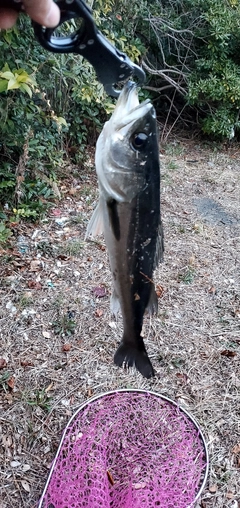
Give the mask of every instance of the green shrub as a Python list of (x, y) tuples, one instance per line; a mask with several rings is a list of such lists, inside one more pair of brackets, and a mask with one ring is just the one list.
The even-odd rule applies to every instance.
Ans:
[(209, 134), (213, 134), (220, 138), (227, 138), (231, 139), (235, 134), (239, 133), (240, 124), (239, 119), (240, 95), (240, 75), (239, 58), (240, 34), (239, 30), (240, 16), (240, 5), (234, 1), (228, 2), (224, 0), (209, 0), (199, 2), (202, 9), (202, 13), (203, 27), (201, 36), (205, 43), (200, 45), (194, 71), (189, 78), (189, 83), (188, 98), (190, 103), (204, 109), (205, 113), (202, 123), (203, 132)]
[[(170, 115), (177, 120), (182, 118), (190, 124), (191, 130), (197, 116), (204, 133), (223, 139), (239, 135), (240, 77), (239, 57), (240, 37), (240, 4), (235, 0), (172, 0), (168, 2), (164, 0), (151, 2), (150, 0), (146, 2), (148, 14), (144, 22), (142, 31), (149, 41), (147, 57), (144, 64), (151, 76), (150, 88), (160, 97), (155, 102), (159, 114), (168, 119)], [(146, 22), (149, 26), (149, 35), (147, 35)]]
[[(28, 216), (37, 218), (43, 211), (44, 206), (39, 189), (39, 181), (47, 177), (49, 181), (63, 174), (64, 165), (70, 159), (78, 163), (82, 171), (88, 145), (94, 145), (103, 125), (114, 106), (114, 101), (106, 95), (103, 88), (96, 79), (95, 73), (90, 64), (77, 54), (56, 54), (45, 51), (35, 40), (30, 20), (23, 15), (15, 28), (0, 33), (0, 109), (1, 117), (0, 134), (0, 205), (9, 204), (10, 209), (16, 208), (18, 217)], [(112, 0), (105, 2), (98, 0), (95, 5), (94, 10), (100, 28), (116, 42), (118, 38), (118, 29), (121, 24), (121, 33), (118, 46), (129, 53), (131, 57), (138, 58), (141, 51), (138, 40), (134, 45), (134, 36), (130, 26), (124, 30), (124, 24), (114, 17), (114, 24), (109, 23), (109, 17), (113, 4)], [(29, 182), (34, 185), (37, 192), (29, 199)], [(68, 31), (74, 28), (75, 21), (66, 23)], [(51, 195), (51, 185), (46, 184)]]

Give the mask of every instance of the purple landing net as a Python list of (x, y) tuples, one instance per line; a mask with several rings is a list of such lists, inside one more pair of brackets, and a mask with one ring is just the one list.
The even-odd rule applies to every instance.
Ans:
[(120, 391), (104, 395), (89, 402), (75, 414), (67, 427), (60, 446), (42, 498), (39, 504), (39, 508), (171, 508), (186, 508), (192, 506), (202, 484), (207, 465), (204, 444), (198, 429), (188, 416), (174, 404), (152, 393), (133, 391)]

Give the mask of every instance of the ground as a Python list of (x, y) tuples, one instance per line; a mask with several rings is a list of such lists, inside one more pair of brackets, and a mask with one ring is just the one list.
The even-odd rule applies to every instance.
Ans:
[(210, 475), (198, 508), (240, 508), (240, 281), (239, 277), (240, 245), (240, 214), (239, 210), (240, 182), (239, 163), (240, 151), (234, 146), (226, 149), (191, 141), (171, 142), (161, 149), (162, 183), (161, 202), (165, 236), (165, 260), (156, 271), (154, 277), (159, 297), (159, 311), (156, 317), (145, 316), (143, 334), (148, 353), (156, 373), (154, 380), (145, 380), (133, 368), (129, 372), (113, 366), (113, 356), (122, 334), (121, 315), (116, 321), (110, 313), (111, 276), (103, 238), (98, 238), (96, 242), (85, 242), (84, 237), (87, 224), (97, 200), (97, 183), (91, 160), (85, 173), (74, 172), (60, 188), (62, 198), (39, 224), (16, 224), (10, 248), (1, 250), (1, 297), (0, 316), (1, 330), (0, 369), (0, 508), (36, 507), (45, 483), (64, 428), (71, 416), (83, 402), (93, 395), (120, 388), (139, 388), (150, 389), (171, 398), (189, 411), (199, 423), (208, 443), (210, 458)]

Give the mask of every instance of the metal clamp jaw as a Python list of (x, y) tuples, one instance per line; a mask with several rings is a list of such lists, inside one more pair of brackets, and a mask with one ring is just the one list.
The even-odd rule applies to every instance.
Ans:
[[(83, 0), (55, 0), (60, 9), (61, 14), (59, 26), (72, 19), (81, 19), (80, 28), (68, 36), (56, 36), (56, 28), (50, 29), (33, 22), (33, 26), (36, 38), (45, 49), (57, 53), (75, 53), (80, 54), (89, 61), (94, 68), (96, 72), (98, 80), (102, 83), (108, 95), (118, 97), (121, 91), (116, 89), (117, 84), (125, 81), (131, 77), (136, 78), (140, 86), (145, 80), (145, 74), (143, 70), (129, 59), (127, 55), (115, 48), (102, 34), (97, 28), (93, 19), (91, 9), (87, 6)], [(20, 0), (0, 0), (0, 8), (12, 8), (19, 11), (24, 9)]]

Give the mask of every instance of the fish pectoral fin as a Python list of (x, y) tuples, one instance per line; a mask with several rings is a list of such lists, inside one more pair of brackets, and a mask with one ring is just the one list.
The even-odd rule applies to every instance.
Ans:
[(110, 307), (111, 313), (117, 316), (118, 312), (121, 310), (120, 301), (117, 293), (114, 287), (113, 288), (110, 303)]
[(129, 343), (123, 340), (121, 343), (114, 356), (114, 363), (120, 367), (124, 364), (124, 366), (129, 367), (135, 366), (138, 371), (146, 378), (150, 378), (154, 376), (154, 371), (151, 363), (148, 357), (143, 340), (141, 336), (139, 336), (138, 342), (135, 347), (134, 343)]
[(152, 284), (152, 287), (149, 299), (148, 304), (146, 308), (146, 313), (147, 311), (150, 315), (154, 314), (157, 314), (158, 308), (158, 301), (157, 296), (155, 290), (154, 284)]
[(93, 213), (88, 225), (85, 237), (85, 239), (91, 236), (92, 237), (103, 234), (104, 230), (103, 215), (102, 206), (102, 202), (100, 199), (99, 202)]

